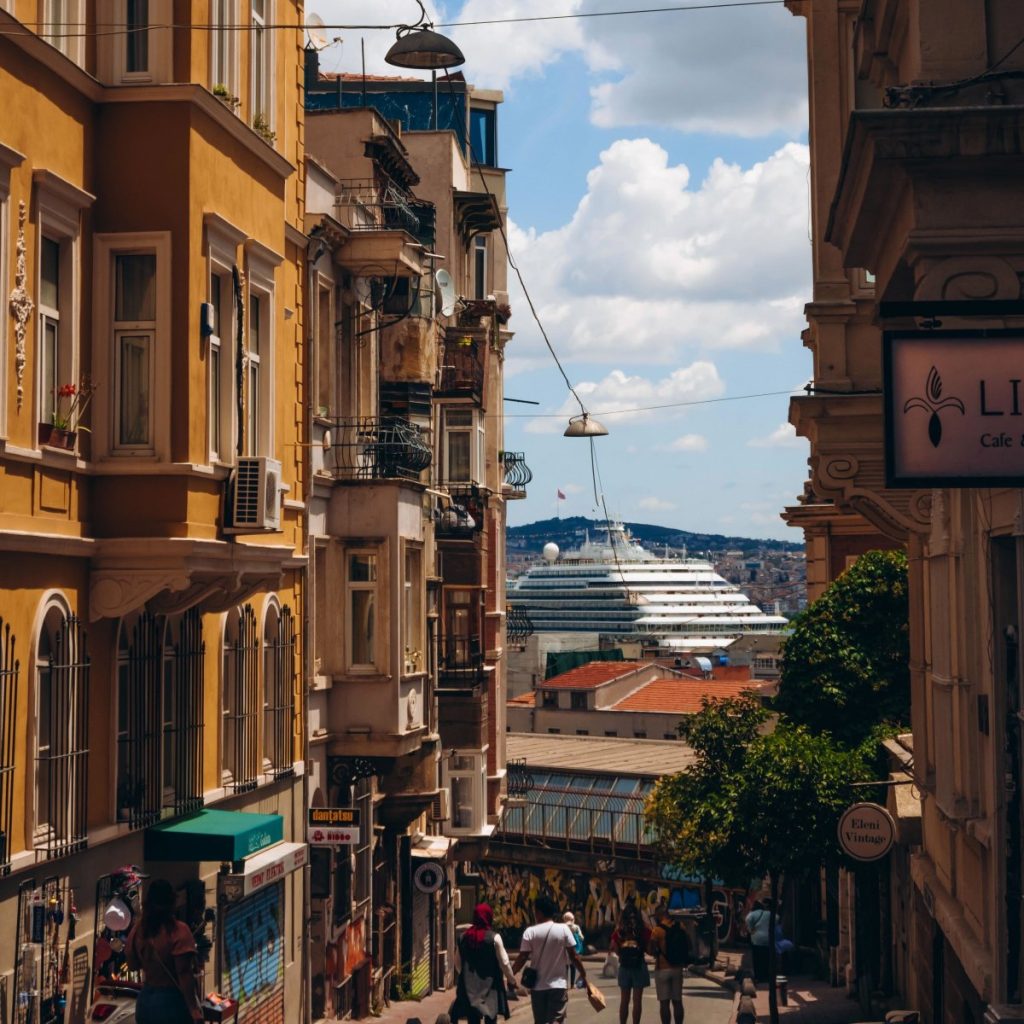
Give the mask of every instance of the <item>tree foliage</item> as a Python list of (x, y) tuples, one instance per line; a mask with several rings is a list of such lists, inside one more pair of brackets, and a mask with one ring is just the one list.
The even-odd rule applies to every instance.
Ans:
[(846, 747), (859, 746), (881, 723), (898, 724), (908, 723), (910, 706), (908, 630), (907, 559), (903, 551), (871, 551), (860, 557), (854, 565), (835, 580), (818, 600), (796, 619), (793, 632), (784, 642), (779, 694), (772, 707), (815, 733), (829, 732)]

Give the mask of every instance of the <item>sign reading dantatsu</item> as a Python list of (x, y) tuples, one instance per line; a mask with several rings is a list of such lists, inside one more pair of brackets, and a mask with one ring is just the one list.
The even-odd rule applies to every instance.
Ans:
[(360, 840), (360, 811), (356, 808), (331, 808), (317, 807), (308, 809), (307, 840), (309, 844), (319, 846), (338, 846), (359, 844)]
[(1004, 330), (890, 331), (884, 335), (887, 485), (893, 487), (1021, 486), (1024, 481), (1024, 332)]
[(859, 861), (874, 861), (882, 858), (889, 852), (895, 840), (895, 827), (892, 817), (884, 807), (873, 803), (863, 802), (852, 805), (843, 813), (838, 826), (838, 834), (840, 845), (846, 854)]

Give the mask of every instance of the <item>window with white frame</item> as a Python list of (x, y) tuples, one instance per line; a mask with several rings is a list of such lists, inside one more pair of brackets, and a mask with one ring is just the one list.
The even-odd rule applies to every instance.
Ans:
[(357, 671), (368, 671), (377, 669), (378, 554), (376, 550), (350, 550), (346, 555), (346, 639), (347, 661), (349, 669)]
[(403, 635), (404, 665), (406, 673), (419, 672), (425, 670), (425, 647), (424, 582), (422, 570), (422, 551), (418, 546), (407, 545), (405, 549), (403, 587)]
[(233, 107), (237, 105), (237, 57), (236, 40), (238, 34), (234, 27), (237, 21), (237, 0), (211, 0), (210, 25), (209, 37), (211, 58), (210, 75), (211, 91)]
[[(40, 240), (38, 308), (39, 318), (39, 421), (60, 426), (58, 394), (63, 385), (74, 384), (73, 357), (70, 342), (70, 316), (67, 277), (69, 268), (68, 247), (56, 239), (43, 235)], [(68, 317), (62, 331), (62, 312)]]
[(260, 756), (258, 737), (261, 706), (259, 690), (260, 658), (260, 643), (255, 613), (250, 604), (229, 611), (225, 621), (222, 673), (222, 748), (221, 767), (223, 785), (236, 792), (251, 790), (258, 784)]
[(470, 753), (453, 751), (447, 760), (446, 773), (451, 795), (450, 829), (453, 833), (462, 832), (478, 832), (482, 830), (484, 797), (483, 788), (482, 755), (476, 752)]
[(40, 36), (76, 63), (82, 64), (84, 51), (84, 38), (81, 30), (83, 21), (82, 0), (39, 0)]
[(273, 32), (266, 28), (272, 19), (272, 0), (250, 0), (251, 6), (250, 60), (251, 64), (250, 85), (250, 124), (257, 129), (271, 130), (274, 122), (272, 104), (272, 72)]
[(149, 0), (125, 0), (124, 66), (126, 75), (137, 75), (148, 74), (150, 67), (149, 40)]
[(112, 31), (98, 33), (96, 40), (97, 75), (107, 85), (125, 85), (169, 82), (173, 80), (172, 30), (169, 26), (174, 19), (172, 0), (96, 0), (96, 21), (115, 27)]
[(209, 399), (208, 420), (209, 452), (212, 461), (230, 461), (232, 448), (230, 412), (234, 387), (232, 369), (232, 346), (234, 335), (234, 309), (231, 274), (227, 269), (212, 263), (209, 297), (213, 313), (213, 333), (207, 338), (208, 368), (208, 395)]
[(274, 317), (274, 272), (282, 257), (253, 240), (246, 242), (246, 261), (248, 285), (245, 332), (246, 348), (244, 450), (248, 456), (272, 455), (274, 450)]
[(475, 298), (481, 300), (486, 299), (487, 295), (487, 235), (479, 234), (474, 237), (474, 270)]
[(87, 830), (87, 801), (89, 661), (83, 624), (62, 605), (53, 603), (45, 613), (35, 652), (36, 681), (35, 704), (35, 778), (32, 846), (53, 858), (85, 847)]
[(114, 254), (114, 314), (112, 326), (115, 372), (115, 447), (121, 450), (151, 453), (154, 447), (153, 408), (152, 398), (155, 385), (156, 310), (157, 261), (155, 252), (123, 252)]
[(264, 692), (263, 755), (263, 772), (275, 779), (294, 773), (292, 740), (295, 675), (295, 644), (294, 619), (289, 606), (280, 607), (274, 602), (268, 608), (264, 624), (263, 688)]
[(484, 463), (484, 429), (476, 410), (467, 407), (445, 406), (443, 410), (444, 435), (444, 482), (449, 483), (482, 483)]

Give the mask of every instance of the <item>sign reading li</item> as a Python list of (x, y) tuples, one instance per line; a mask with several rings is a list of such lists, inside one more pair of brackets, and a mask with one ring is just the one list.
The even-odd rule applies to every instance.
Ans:
[(891, 331), (884, 334), (887, 486), (893, 487), (1024, 486), (1024, 332), (1007, 330), (937, 330), (933, 331)]
[(838, 835), (841, 847), (847, 855), (857, 860), (868, 862), (881, 859), (889, 852), (895, 840), (895, 825), (891, 816), (885, 808), (873, 803), (863, 802), (852, 805), (843, 813), (838, 826)]
[(308, 808), (307, 833), (307, 840), (311, 845), (334, 846), (358, 844), (360, 840), (360, 811), (356, 808), (318, 808)]

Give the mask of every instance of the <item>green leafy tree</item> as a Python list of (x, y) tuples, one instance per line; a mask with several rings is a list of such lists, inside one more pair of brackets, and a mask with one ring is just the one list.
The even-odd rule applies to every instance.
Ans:
[(908, 632), (907, 559), (903, 551), (871, 551), (860, 557), (854, 565), (835, 580), (818, 600), (796, 619), (793, 632), (784, 644), (779, 694), (773, 703), (773, 708), (814, 733), (830, 732), (835, 739), (849, 747), (859, 746), (882, 722), (891, 725), (908, 723), (910, 706)]
[[(660, 779), (647, 805), (648, 822), (675, 863), (687, 870), (720, 876), (727, 880), (767, 878), (771, 893), (770, 935), (774, 937), (779, 890), (783, 876), (799, 876), (819, 866), (837, 847), (836, 829), (841, 812), (856, 799), (852, 783), (866, 779), (870, 773), (860, 750), (838, 746), (827, 734), (815, 735), (803, 726), (780, 720), (772, 730), (766, 730), (763, 710), (753, 700), (706, 703), (686, 731), (695, 751), (695, 763), (678, 775)], [(773, 1024), (779, 1022), (775, 987), (769, 985), (769, 1008)], [(769, 942), (770, 976), (775, 976), (775, 945)]]

